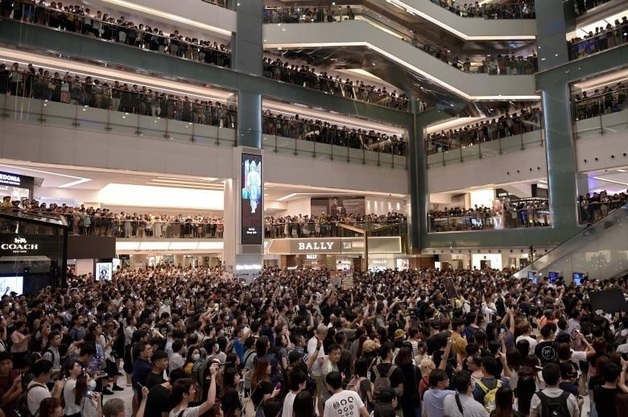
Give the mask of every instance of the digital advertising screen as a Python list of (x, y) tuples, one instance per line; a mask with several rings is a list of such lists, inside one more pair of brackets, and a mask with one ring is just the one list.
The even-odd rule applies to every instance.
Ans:
[(113, 273), (113, 262), (96, 262), (96, 281), (111, 281)]
[(535, 285), (537, 282), (537, 272), (535, 271), (528, 271), (528, 279), (532, 281)]
[(584, 273), (574, 272), (572, 276), (575, 285), (578, 286), (582, 285), (585, 275)]
[(6, 289), (7, 294), (14, 292), (18, 294), (23, 294), (23, 288), (24, 280), (23, 276), (0, 276), (0, 293), (4, 293)]
[(262, 177), (262, 155), (257, 155), (243, 153), (241, 157), (241, 244), (263, 244), (263, 200)]
[(550, 284), (554, 284), (560, 277), (562, 275), (558, 272), (549, 272), (549, 280)]

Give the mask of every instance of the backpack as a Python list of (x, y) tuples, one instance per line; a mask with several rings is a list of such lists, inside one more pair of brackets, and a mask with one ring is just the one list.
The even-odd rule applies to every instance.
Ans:
[(380, 375), (377, 365), (373, 367), (373, 371), (375, 375), (375, 379), (373, 385), (374, 395), (377, 397), (379, 393), (386, 389), (390, 389), (392, 387), (390, 379), (391, 376), (397, 367), (396, 365), (391, 365), (388, 372), (384, 376)]
[(200, 386), (203, 391), (201, 391), (201, 395), (204, 391), (205, 385), (208, 369), (208, 365), (213, 358), (213, 356), (209, 356), (202, 360), (196, 361), (193, 365), (191, 373), (191, 377), (194, 382)]
[(496, 394), (498, 390), (503, 384), (501, 380), (497, 380), (496, 386), (490, 390), (483, 382), (479, 381), (475, 384), (484, 392), (484, 406), (486, 410), (490, 413), (496, 409), (496, 405), (495, 401), (496, 397)]
[[(28, 405), (28, 401), (27, 397), (30, 390), (37, 387), (42, 387), (48, 389), (43, 385), (38, 383), (34, 383), (29, 387), (28, 387), (24, 393), (19, 397), (18, 406), (18, 410), (20, 417), (33, 417), (33, 414), (30, 413)], [(37, 410), (36, 415), (39, 410)]]
[(360, 386), (364, 380), (367, 380), (367, 378), (363, 377), (354, 376), (349, 382), (347, 385), (346, 389), (352, 391), (356, 392), (365, 403), (365, 399), (362, 396), (360, 390)]
[(550, 397), (541, 391), (536, 393), (541, 401), (541, 417), (570, 417), (569, 409), (567, 404), (567, 400), (570, 394), (571, 393), (564, 391), (558, 398)]

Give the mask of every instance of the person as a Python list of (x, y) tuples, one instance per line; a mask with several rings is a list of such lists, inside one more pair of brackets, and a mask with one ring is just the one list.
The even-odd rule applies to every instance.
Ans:
[(270, 399), (273, 399), (279, 395), (281, 391), (280, 386), (273, 385), (270, 378), (271, 372), (271, 364), (269, 358), (262, 358), (258, 357), (251, 379), (251, 400), (256, 411), (262, 404), (262, 403)]
[(621, 366), (614, 362), (607, 362), (601, 367), (604, 384), (595, 386), (593, 390), (593, 399), (599, 417), (616, 417), (617, 413), (615, 405), (615, 398), (620, 392), (618, 385), (622, 368)]
[(496, 409), (491, 412), (490, 417), (522, 417), (521, 413), (513, 409), (514, 397), (514, 393), (510, 387), (503, 386), (498, 389), (496, 393), (495, 399)]
[(53, 397), (59, 399), (62, 392), (65, 381), (62, 379), (56, 381), (52, 392), (48, 389), (46, 385), (50, 380), (53, 366), (52, 362), (44, 359), (41, 359), (33, 364), (31, 368), (31, 372), (34, 378), (28, 385), (26, 391), (26, 397), (28, 410), (33, 415), (35, 415), (39, 409), (40, 405), (45, 398)]
[(240, 382), (240, 375), (236, 367), (229, 367), (224, 370), (222, 377), (223, 377), (223, 383), (221, 393), (221, 407), (225, 417), (237, 417), (241, 416), (242, 406), (237, 390)]
[(325, 403), (323, 417), (368, 417), (368, 411), (357, 392), (342, 389), (342, 375), (335, 371), (328, 374), (325, 379), (325, 383), (328, 389), (332, 394), (330, 398)]
[(216, 379), (218, 371), (218, 364), (213, 363), (210, 365), (209, 374), (210, 382), (207, 395), (207, 399), (199, 405), (194, 407), (189, 407), (190, 402), (194, 401), (197, 391), (195, 383), (191, 379), (187, 378), (177, 380), (172, 389), (172, 396), (177, 405), (172, 409), (168, 415), (170, 417), (199, 417), (216, 405)]
[(81, 409), (81, 400), (85, 390), (84, 388), (77, 396), (76, 388), (77, 384), (77, 380), (83, 373), (83, 366), (81, 362), (77, 360), (72, 362), (70, 367), (63, 370), (63, 376), (67, 379), (63, 389), (64, 407), (64, 415), (67, 417), (80, 417)]
[(59, 398), (52, 397), (43, 399), (39, 406), (38, 417), (64, 417), (63, 408), (61, 405), (61, 402)]
[(509, 382), (506, 378), (498, 379), (499, 371), (498, 364), (495, 358), (491, 357), (486, 357), (482, 359), (481, 369), (484, 376), (476, 384), (473, 394), (475, 399), (482, 404), (485, 404), (485, 397), (488, 392), (496, 388), (499, 388), (503, 386), (508, 386)]
[(292, 417), (294, 408), (293, 407), (296, 398), (300, 392), (304, 390), (306, 386), (307, 378), (305, 373), (302, 369), (298, 368), (294, 368), (288, 375), (289, 391), (286, 395), (284, 399), (282, 411), (282, 417)]
[(302, 391), (294, 397), (293, 412), (294, 417), (315, 417), (314, 400), (312, 394), (308, 391)]
[(186, 372), (179, 368), (171, 371), (169, 376), (169, 380), (164, 382), (161, 384), (154, 386), (149, 390), (146, 402), (145, 410), (146, 416), (158, 416), (169, 413), (176, 405), (173, 401), (171, 395), (172, 389), (177, 380), (187, 378)]
[(332, 197), (332, 202), (330, 206), (330, 215), (333, 216), (341, 216), (345, 214), (346, 214), (346, 210), (342, 202), (338, 197)]
[(404, 390), (399, 400), (404, 417), (417, 417), (421, 415), (421, 407), (418, 384), (422, 377), (421, 372), (417, 366), (413, 362), (413, 352), (411, 346), (402, 346), (397, 354), (395, 361), (396, 366), (400, 369), (403, 375), (404, 383)]
[(137, 403), (141, 402), (142, 396), (141, 398), (142, 387), (146, 385), (146, 381), (149, 375), (152, 371), (152, 364), (149, 362), (153, 354), (153, 348), (151, 344), (147, 342), (140, 342), (138, 345), (139, 351), (139, 355), (133, 364), (133, 390), (134, 388)]
[(449, 387), (449, 378), (446, 371), (442, 369), (434, 369), (428, 376), (430, 388), (424, 394), (422, 406), (422, 417), (444, 417), (444, 401), (447, 396), (450, 395), (456, 394), (456, 392), (447, 388)]
[(373, 417), (396, 417), (395, 409), (398, 404), (397, 395), (395, 390), (391, 388), (386, 388), (381, 391), (378, 396), (374, 405)]
[(163, 377), (164, 373), (168, 367), (168, 356), (166, 352), (162, 350), (158, 350), (153, 353), (151, 358), (152, 370), (146, 377), (144, 385), (150, 390), (154, 386), (161, 384), (165, 381)]
[[(390, 383), (390, 387), (394, 389), (398, 396), (402, 396), (404, 392), (404, 381), (405, 383), (404, 375), (401, 369), (392, 363), (394, 346), (390, 341), (380, 346), (379, 354), (381, 362), (373, 367), (371, 370), (371, 382), (375, 383), (376, 378), (389, 376)], [(377, 392), (374, 393), (377, 397)]]
[(18, 407), (19, 399), (23, 392), (22, 381), (22, 377), (17, 369), (12, 369), (13, 367), (12, 357), (10, 352), (5, 351), (0, 353), (0, 408), (4, 413), (6, 417), (18, 417), (16, 411)]
[(488, 417), (488, 413), (483, 405), (473, 399), (473, 387), (471, 375), (468, 371), (463, 371), (456, 372), (452, 381), (452, 386), (457, 393), (448, 395), (444, 398), (443, 405), (443, 412), (445, 417)]
[(557, 401), (560, 407), (568, 416), (563, 417), (579, 417), (580, 413), (578, 399), (571, 394), (559, 388), (559, 383), (561, 375), (559, 365), (553, 363), (549, 363), (543, 367), (542, 373), (543, 379), (548, 387), (534, 394), (531, 401), (530, 412), (530, 417), (538, 417), (543, 416), (542, 409), (544, 404), (549, 404), (548, 399), (561, 399)]
[[(102, 417), (125, 417), (125, 404), (123, 400), (119, 398), (112, 398), (106, 402), (102, 408)], [(137, 411), (134, 416), (139, 417), (150, 416), (145, 413), (146, 399), (148, 395), (149, 391), (146, 387), (142, 387), (142, 400), (138, 407)]]

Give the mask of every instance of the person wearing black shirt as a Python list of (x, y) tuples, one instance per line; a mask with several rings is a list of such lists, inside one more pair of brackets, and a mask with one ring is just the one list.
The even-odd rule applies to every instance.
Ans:
[(602, 376), (606, 382), (602, 385), (595, 386), (593, 390), (593, 400), (599, 416), (608, 417), (617, 417), (617, 410), (615, 404), (615, 398), (620, 392), (618, 385), (621, 372), (621, 366), (614, 362), (608, 362), (602, 366)]
[(149, 416), (160, 416), (164, 413), (169, 413), (174, 408), (176, 404), (171, 396), (172, 387), (177, 380), (186, 378), (187, 376), (183, 370), (181, 368), (175, 369), (170, 372), (170, 379), (158, 385), (156, 385), (151, 388), (147, 397), (145, 411), (144, 415)]
[(162, 384), (164, 381), (163, 375), (165, 370), (168, 369), (168, 356), (166, 352), (161, 350), (157, 350), (152, 356), (151, 361), (153, 365), (152, 370), (146, 378), (145, 385), (149, 390), (153, 387), (157, 385)]
[(541, 329), (541, 333), (543, 340), (537, 344), (534, 351), (535, 355), (540, 359), (542, 366), (546, 365), (548, 363), (556, 363), (558, 359), (557, 351), (554, 340), (555, 330), (555, 325), (551, 324), (547, 324)]
[[(390, 342), (385, 342), (380, 348), (380, 352), (381, 363), (375, 366), (377, 372), (381, 377), (385, 377), (393, 366), (395, 367), (390, 376), (390, 384), (397, 394), (399, 396), (403, 395), (404, 389), (404, 383), (405, 381), (403, 372), (400, 368), (392, 364), (393, 352), (394, 345)], [(374, 383), (377, 376), (374, 368), (373, 370), (372, 368), (370, 376), (371, 382)]]

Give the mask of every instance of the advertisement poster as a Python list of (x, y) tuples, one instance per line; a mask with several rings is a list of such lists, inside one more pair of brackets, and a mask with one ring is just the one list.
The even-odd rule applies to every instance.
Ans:
[(327, 215), (325, 216), (337, 217), (349, 214), (358, 215), (365, 215), (366, 207), (365, 196), (331, 196), (329, 197), (317, 197), (311, 199), (311, 214), (314, 216)]
[(96, 281), (108, 281), (112, 280), (113, 270), (113, 262), (96, 262)]
[(262, 244), (263, 240), (263, 207), (262, 172), (262, 156), (242, 153), (241, 171), (241, 244)]

